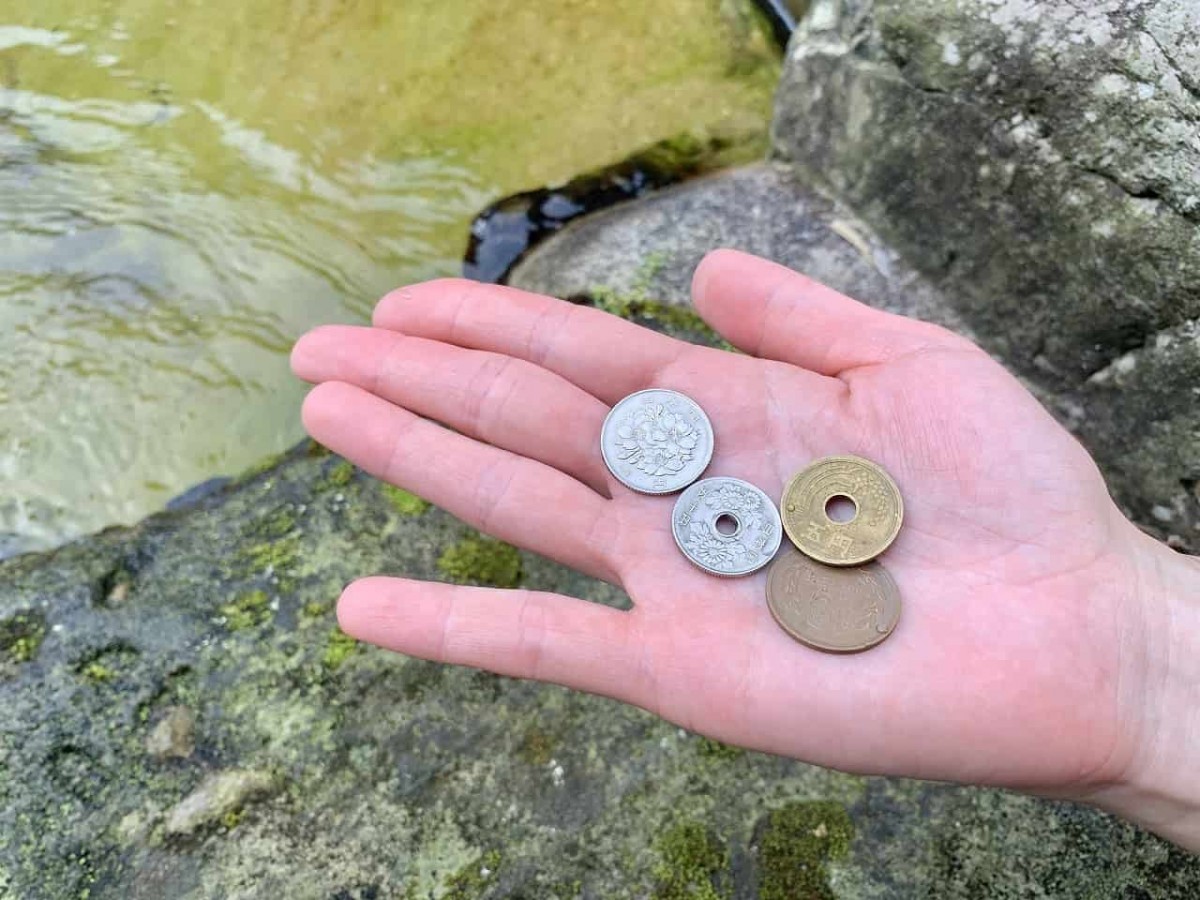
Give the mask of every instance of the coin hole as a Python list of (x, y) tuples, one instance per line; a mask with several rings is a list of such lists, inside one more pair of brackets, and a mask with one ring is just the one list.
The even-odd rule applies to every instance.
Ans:
[(836, 523), (847, 523), (853, 520), (857, 514), (857, 507), (855, 503), (850, 497), (842, 495), (835, 495), (826, 502), (825, 511), (830, 520)]
[(715, 526), (720, 534), (728, 536), (736, 533), (739, 528), (739, 522), (735, 517), (729, 514), (722, 514), (716, 519)]

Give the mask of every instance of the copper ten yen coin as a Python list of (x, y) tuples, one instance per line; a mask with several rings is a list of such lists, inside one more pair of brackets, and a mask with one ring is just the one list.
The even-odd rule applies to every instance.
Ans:
[[(786, 487), (781, 502), (781, 514), (785, 532), (798, 549), (816, 561), (835, 566), (854, 566), (874, 559), (889, 547), (899, 532), (903, 518), (903, 502), (896, 484), (882, 468), (867, 460), (852, 456), (833, 456), (818, 460), (795, 476)], [(836, 520), (830, 514), (839, 499), (850, 512), (845, 520)]]
[(892, 633), (900, 617), (901, 605), (898, 588), (886, 569), (877, 563), (851, 568), (830, 568), (814, 561), (788, 546), (769, 568), (766, 592), (768, 607), (779, 625), (798, 641), (819, 650), (846, 653), (866, 650), (880, 643)]

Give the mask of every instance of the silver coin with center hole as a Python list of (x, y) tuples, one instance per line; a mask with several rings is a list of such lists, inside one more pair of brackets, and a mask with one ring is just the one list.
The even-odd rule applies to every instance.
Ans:
[(739, 479), (728, 477), (713, 477), (696, 482), (678, 498), (672, 516), (672, 530), (675, 541), (688, 560), (707, 572), (720, 576), (738, 576), (750, 574), (768, 564), (779, 549), (783, 532), (778, 510), (769, 496), (753, 485)]
[(625, 486), (639, 493), (652, 494), (668, 494), (680, 491), (699, 478), (711, 460), (714, 446), (714, 435), (710, 421), (698, 404), (682, 393), (664, 389), (651, 389), (637, 392), (622, 399), (613, 408), (604, 421), (601, 434), (601, 452), (608, 469)]

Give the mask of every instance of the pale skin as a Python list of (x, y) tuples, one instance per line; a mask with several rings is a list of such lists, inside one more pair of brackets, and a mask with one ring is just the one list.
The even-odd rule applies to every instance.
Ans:
[[(372, 327), (325, 326), (302, 337), (292, 354), (294, 372), (316, 385), (303, 406), (304, 423), (311, 436), (372, 474), (420, 495), (481, 530), (624, 588), (635, 605), (627, 612), (564, 596), (368, 576), (348, 586), (338, 604), (339, 624), (352, 636), (405, 654), (561, 684), (623, 700), (718, 740), (848, 771), (996, 785), (1090, 802), (1135, 820), (1192, 849), (1200, 849), (1200, 566), (1143, 535), (1117, 510), (1091, 457), (1010, 374), (969, 341), (936, 326), (877, 311), (772, 263), (731, 251), (716, 251), (697, 269), (692, 292), (699, 313), (744, 355), (682, 343), (590, 308), (505, 288), (444, 279), (395, 291), (378, 303)], [(778, 627), (764, 604), (765, 574), (718, 580), (685, 561), (670, 536), (671, 498), (638, 496), (608, 474), (597, 445), (602, 421), (612, 403), (649, 386), (676, 389), (696, 399), (714, 423), (716, 452), (706, 474), (742, 477), (777, 498), (791, 475), (822, 455), (853, 453), (874, 460), (891, 472), (906, 499), (904, 529), (882, 560), (899, 586), (905, 607), (896, 633), (870, 652), (842, 657), (800, 646)]]

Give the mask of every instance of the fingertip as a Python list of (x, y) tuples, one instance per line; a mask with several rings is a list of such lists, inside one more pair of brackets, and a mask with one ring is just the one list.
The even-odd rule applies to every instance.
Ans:
[(323, 382), (315, 386), (303, 400), (301, 408), (301, 421), (306, 431), (319, 442), (329, 446), (328, 442), (324, 439), (330, 432), (330, 425), (336, 425), (340, 412), (349, 396), (355, 389), (348, 385), (337, 382)]
[(311, 366), (314, 349), (313, 344), (313, 334), (321, 329), (317, 328), (309, 331), (299, 337), (294, 344), (289, 355), (289, 364), (292, 372), (296, 377), (310, 382)]
[(741, 251), (726, 248), (712, 251), (704, 257), (698, 266), (693, 279), (693, 300), (698, 310), (707, 317), (711, 314), (720, 317), (722, 310), (744, 303), (760, 303), (771, 295), (780, 285), (790, 281), (805, 281), (804, 276), (778, 263)]
[(712, 282), (720, 277), (723, 272), (729, 267), (736, 264), (738, 258), (746, 255), (729, 248), (719, 248), (709, 251), (701, 260), (694, 271), (691, 287), (693, 301), (698, 306), (704, 302), (712, 293), (711, 288)]
[(345, 326), (322, 325), (314, 328), (302, 335), (294, 344), (290, 354), (289, 361), (292, 372), (302, 380), (313, 382), (320, 380), (321, 360), (325, 357), (340, 335)]
[(395, 319), (398, 311), (412, 302), (415, 288), (419, 285), (409, 285), (397, 288), (384, 295), (376, 304), (372, 313), (372, 324), (376, 327), (390, 327), (389, 323)]
[(377, 576), (355, 580), (344, 588), (336, 604), (336, 615), (339, 628), (349, 636), (359, 640), (371, 640), (368, 624), (375, 602), (373, 598), (377, 596), (382, 579)]

